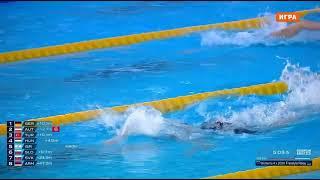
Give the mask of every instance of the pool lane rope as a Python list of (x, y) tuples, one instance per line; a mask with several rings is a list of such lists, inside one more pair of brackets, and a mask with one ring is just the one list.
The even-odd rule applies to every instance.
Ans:
[[(81, 52), (98, 49), (129, 45), (152, 40), (162, 39), (180, 36), (191, 33), (199, 31), (203, 31), (213, 29), (223, 29), (227, 30), (236, 29), (238, 30), (255, 29), (262, 27), (265, 22), (267, 22), (267, 17), (259, 17), (255, 18), (221, 23), (202, 25), (179, 28), (167, 30), (150, 32), (121, 36), (106, 38), (84, 41), (59, 45), (36, 48), (21, 50), (0, 53), (0, 63), (7, 63), (31, 59), (38, 58)], [(320, 12), (320, 7), (315, 9), (305, 10), (296, 12), (302, 17), (310, 13)]]
[[(53, 125), (61, 125), (79, 122), (90, 120), (98, 117), (106, 111), (111, 110), (119, 112), (125, 112), (129, 107), (136, 106), (150, 106), (158, 110), (163, 113), (167, 113), (176, 111), (181, 110), (188, 106), (193, 104), (210, 98), (231, 95), (241, 96), (246, 95), (271, 95), (284, 93), (288, 90), (288, 86), (285, 82), (279, 81), (280, 82), (275, 82), (244, 87), (230, 89), (220, 90), (189, 95), (159, 100), (128, 105), (117, 106), (100, 109), (76, 112), (62, 115), (51, 116), (47, 117), (34, 119), (30, 119), (29, 121), (51, 121)], [(0, 124), (0, 135), (6, 135), (6, 124)]]
[(316, 171), (320, 171), (320, 157), (319, 157), (312, 159), (312, 166), (272, 166), (243, 171), (214, 176), (203, 178), (206, 179), (266, 179), (277, 178), (292, 175), (299, 174)]

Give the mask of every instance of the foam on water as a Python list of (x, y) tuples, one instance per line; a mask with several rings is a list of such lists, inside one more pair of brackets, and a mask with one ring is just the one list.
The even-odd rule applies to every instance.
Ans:
[(301, 122), (303, 119), (320, 113), (320, 96), (319, 92), (320, 82), (320, 76), (316, 73), (312, 72), (309, 67), (299, 67), (299, 65), (294, 65), (287, 62), (287, 63), (281, 74), (280, 80), (285, 81), (289, 87), (289, 92), (285, 95), (283, 95), (283, 100), (278, 102), (266, 104), (257, 104), (240, 111), (233, 111), (230, 116), (226, 117), (222, 115), (218, 118), (234, 124), (235, 126), (255, 129), (263, 131), (286, 126), (296, 123)]
[(154, 110), (153, 108), (145, 107), (141, 107), (137, 108), (131, 108), (126, 112), (127, 114), (126, 121), (125, 121), (123, 126), (121, 129), (120, 134), (121, 136), (125, 135), (140, 134), (151, 136), (155, 136), (159, 135), (161, 129), (164, 123), (164, 119), (159, 111)]
[(159, 133), (165, 121), (160, 112), (150, 107), (138, 106), (140, 107), (132, 107), (123, 113), (119, 113), (112, 111), (105, 112), (105, 114), (100, 118), (105, 126), (115, 130), (115, 133), (120, 136), (137, 135), (157, 136)]
[(247, 46), (256, 45), (260, 44), (268, 46), (279, 45), (301, 42), (309, 42), (316, 41), (320, 40), (320, 31), (308, 31), (304, 30), (299, 33), (295, 36), (287, 39), (283, 38), (273, 37), (270, 35), (272, 32), (280, 30), (288, 26), (287, 23), (280, 23), (275, 21), (273, 14), (267, 14), (265, 15), (270, 23), (264, 24), (261, 29), (246, 31), (233, 31), (213, 30), (205, 32), (201, 34), (201, 46), (217, 46), (226, 45)]
[(163, 117), (161, 113), (157, 110), (151, 107), (145, 106), (135, 106), (137, 107), (132, 107), (123, 113), (119, 113), (111, 111), (104, 114), (101, 118), (101, 122), (113, 132), (115, 136), (111, 141), (117, 140), (119, 137), (123, 138), (129, 136), (139, 135), (143, 135), (153, 137), (171, 137), (182, 140), (189, 140), (199, 135), (197, 129), (192, 128), (192, 126), (187, 125), (174, 120), (170, 120)]
[[(280, 127), (284, 127), (298, 122), (306, 117), (320, 113), (320, 95), (319, 91), (320, 83), (320, 76), (316, 73), (312, 72), (309, 67), (299, 67), (299, 65), (292, 65), (288, 61), (282, 72), (280, 79), (288, 84), (289, 88), (288, 93), (282, 96), (281, 101), (276, 102), (253, 104), (251, 106), (241, 110), (234, 110), (229, 107), (230, 112), (228, 116), (224, 113), (213, 115), (216, 117), (211, 117), (213, 114), (207, 110), (206, 106), (200, 104), (198, 109), (195, 110), (206, 119), (218, 118), (232, 123), (234, 127), (238, 127), (254, 129), (261, 131), (265, 131)], [(198, 128), (191, 125), (183, 124), (176, 120), (171, 120), (164, 118), (160, 112), (151, 107), (140, 106), (129, 108), (125, 113), (107, 112), (102, 118), (102, 122), (108, 127), (114, 130), (114, 134), (117, 137), (125, 137), (133, 135), (143, 135), (152, 137), (167, 136), (173, 137), (184, 140), (189, 140), (203, 135)], [(244, 101), (247, 97), (241, 97)], [(229, 99), (226, 99), (226, 103), (228, 103)]]

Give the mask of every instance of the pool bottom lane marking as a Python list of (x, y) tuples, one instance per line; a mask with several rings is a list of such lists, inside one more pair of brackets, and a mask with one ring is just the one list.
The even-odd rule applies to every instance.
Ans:
[[(285, 82), (279, 81), (278, 82), (274, 82), (243, 87), (207, 92), (171, 98), (153, 101), (133, 104), (129, 105), (125, 105), (110, 107), (105, 108), (71, 113), (66, 114), (34, 119), (30, 119), (29, 121), (52, 121), (52, 124), (55, 126), (90, 120), (99, 117), (103, 112), (107, 110), (111, 110), (119, 112), (123, 112), (132, 106), (151, 106), (156, 109), (163, 113), (167, 113), (176, 111), (181, 110), (188, 106), (201, 101), (206, 100), (210, 98), (231, 95), (241, 96), (246, 95), (272, 95), (284, 93), (288, 90), (288, 86)], [(0, 135), (5, 135), (7, 131), (6, 124), (0, 124)]]

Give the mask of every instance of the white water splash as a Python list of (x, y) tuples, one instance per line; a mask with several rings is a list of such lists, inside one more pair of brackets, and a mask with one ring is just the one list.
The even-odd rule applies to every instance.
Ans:
[(140, 134), (150, 136), (158, 136), (162, 127), (164, 124), (164, 119), (159, 111), (157, 111), (150, 107), (140, 107), (138, 108), (131, 108), (126, 112), (127, 114), (126, 120), (121, 130), (119, 135), (123, 136), (126, 135), (131, 135)]
[(231, 112), (231, 116), (225, 117), (222, 115), (217, 118), (227, 122), (231, 122), (235, 127), (242, 127), (254, 129), (263, 131), (286, 126), (293, 123), (297, 123), (304, 118), (317, 114), (320, 114), (320, 95), (319, 91), (320, 85), (320, 76), (316, 73), (312, 72), (309, 67), (299, 67), (299, 65), (293, 65), (288, 62), (284, 69), (280, 78), (280, 80), (285, 81), (289, 87), (289, 91), (287, 95), (284, 95), (284, 99), (282, 101), (269, 104), (257, 104), (250, 108), (247, 108), (239, 112), (235, 111)]
[[(256, 104), (251, 107), (238, 111), (229, 108), (229, 115), (216, 113), (208, 112), (206, 106), (200, 105), (196, 111), (203, 117), (206, 119), (218, 118), (224, 121), (232, 123), (234, 128), (239, 127), (262, 131), (270, 130), (276, 128), (287, 126), (290, 124), (295, 123), (304, 118), (316, 114), (320, 114), (320, 95), (319, 91), (320, 83), (320, 76), (316, 73), (312, 72), (309, 67), (299, 67), (299, 65), (294, 65), (287, 62), (287, 64), (284, 68), (281, 75), (280, 80), (284, 81), (289, 85), (289, 90), (287, 94), (283, 95), (283, 100), (278, 102), (265, 104)], [(133, 135), (143, 135), (153, 137), (162, 137), (167, 136), (176, 138), (182, 140), (190, 140), (203, 135), (199, 129), (191, 125), (187, 125), (175, 120), (171, 120), (164, 118), (160, 112), (151, 107), (140, 106), (129, 108), (125, 113), (107, 112), (102, 118), (102, 122), (108, 127), (115, 129), (116, 136), (111, 141), (121, 138)]]
[(290, 92), (287, 97), (286, 100), (287, 104), (291, 106), (298, 107), (302, 107), (316, 105), (320, 105), (320, 77), (318, 73), (315, 73), (311, 71), (309, 67), (299, 67), (299, 65), (294, 65), (287, 62), (287, 64), (284, 69), (281, 76), (281, 80), (282, 80), (288, 83)]
[(105, 126), (115, 130), (117, 135), (121, 136), (134, 135), (138, 134), (150, 136), (157, 136), (161, 128), (164, 123), (164, 119), (159, 111), (157, 111), (150, 107), (139, 106), (141, 107), (130, 107), (127, 111), (123, 113), (119, 113), (112, 111), (105, 112), (103, 116), (101, 117), (101, 121)]
[(268, 46), (288, 44), (296, 42), (303, 42), (320, 41), (320, 31), (302, 31), (295, 36), (287, 39), (275, 37), (273, 37), (270, 35), (272, 32), (280, 30), (287, 27), (287, 23), (280, 23), (275, 21), (273, 14), (267, 14), (265, 15), (270, 23), (264, 24), (261, 29), (245, 31), (233, 31), (213, 30), (205, 32), (201, 34), (201, 46), (217, 46), (226, 45), (247, 46), (256, 45), (260, 44)]
[(112, 143), (128, 136), (143, 135), (153, 137), (173, 137), (182, 140), (192, 139), (194, 137), (198, 135), (191, 126), (172, 120), (165, 119), (159, 111), (151, 107), (145, 106), (138, 106), (136, 107), (130, 107), (127, 111), (123, 113), (119, 113), (111, 111), (105, 113), (101, 118), (101, 120), (105, 126), (115, 130), (116, 136), (109, 141), (107, 141)]

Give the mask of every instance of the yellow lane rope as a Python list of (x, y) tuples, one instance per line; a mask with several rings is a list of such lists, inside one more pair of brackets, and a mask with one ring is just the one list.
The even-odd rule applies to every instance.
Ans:
[[(36, 48), (15, 51), (0, 53), (0, 63), (7, 63), (30, 59), (52, 56), (74, 53), (97, 49), (115, 47), (128, 45), (152, 40), (168, 38), (172, 37), (181, 36), (190, 33), (199, 31), (203, 31), (216, 28), (229, 30), (230, 29), (241, 29), (239, 30), (259, 28), (267, 21), (265, 17), (256, 18), (236, 21), (213, 24), (202, 25), (159, 31), (150, 32), (138, 34), (129, 35), (106, 38), (93, 40), (70, 43), (59, 45)], [(320, 8), (308, 10), (301, 11), (297, 11), (302, 17), (310, 13), (316, 12), (320, 12)]]
[[(279, 81), (280, 82), (275, 82), (263, 84), (249, 86), (245, 87), (221, 90), (214, 91), (195, 94), (191, 95), (181, 96), (176, 97), (148, 102), (139, 103), (128, 105), (117, 106), (101, 109), (92, 110), (77, 112), (61, 115), (51, 116), (42, 118), (32, 119), (29, 120), (36, 121), (51, 121), (55, 125), (59, 125), (72, 123), (84, 121), (96, 118), (100, 115), (106, 110), (113, 110), (119, 112), (125, 111), (128, 107), (133, 106), (151, 106), (163, 113), (166, 113), (176, 111), (183, 109), (187, 106), (195, 103), (201, 101), (211, 98), (219, 96), (232, 95), (248, 95), (252, 94), (261, 95), (270, 95), (283, 93), (287, 91), (288, 87), (286, 83)], [(0, 124), (0, 135), (6, 134), (6, 124)]]
[(254, 18), (254, 19), (238, 21), (225, 23), (204, 25), (188, 27), (168, 30), (129, 35), (113, 37), (93, 40), (70, 43), (59, 45), (36, 48), (0, 53), (0, 63), (5, 63), (14, 62), (22, 60), (44, 57), (67, 54), (97, 49), (106, 48), (129, 45), (152, 40), (161, 39), (179, 36), (189, 33), (197, 31), (201, 31), (220, 27), (225, 29), (229, 29), (239, 25), (239, 28), (246, 28), (246, 26), (253, 28), (257, 28), (260, 27), (261, 18)]
[(319, 171), (320, 169), (320, 157), (312, 159), (312, 166), (272, 166), (243, 171), (236, 172), (223, 175), (214, 176), (203, 178), (206, 179), (265, 179), (278, 178), (280, 177), (292, 175), (305, 173), (315, 171)]

